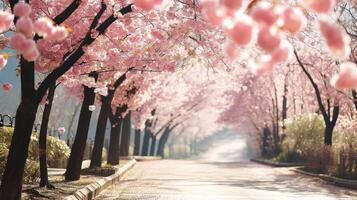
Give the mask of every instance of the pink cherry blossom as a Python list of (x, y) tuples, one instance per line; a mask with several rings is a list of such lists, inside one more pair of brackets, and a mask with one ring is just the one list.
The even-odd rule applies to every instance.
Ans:
[(271, 57), (270, 62), (274, 64), (276, 64), (284, 62), (288, 60), (292, 57), (293, 52), (293, 48), (291, 44), (287, 41), (285, 40), (281, 42), (280, 46), (271, 53)]
[(306, 25), (306, 18), (302, 11), (298, 8), (289, 7), (285, 8), (282, 14), (282, 26), (283, 28), (291, 33), (295, 34), (301, 31)]
[(225, 6), (225, 7), (229, 9), (236, 10), (240, 8), (241, 8), (242, 4), (242, 1), (244, 0), (221, 0), (221, 4)]
[(95, 89), (95, 93), (97, 93), (101, 95), (102, 96), (107, 96), (108, 94), (108, 88), (106, 87), (99, 87)]
[(282, 39), (280, 38), (283, 37), (279, 34), (278, 30), (274, 27), (264, 26), (265, 27), (261, 28), (258, 34), (258, 38), (257, 41), (258, 46), (267, 51), (270, 52), (274, 50), (279, 46)]
[(220, 26), (225, 18), (226, 16), (225, 12), (221, 9), (219, 9), (217, 2), (211, 1), (207, 1), (202, 4), (202, 12), (207, 20), (212, 24), (216, 26)]
[(25, 36), (21, 33), (14, 33), (12, 37), (11, 36), (10, 44), (14, 49), (24, 56), (25, 59), (29, 61), (36, 61), (40, 54), (37, 48), (37, 46), (34, 40), (25, 38)]
[(15, 16), (22, 17), (26, 17), (30, 15), (31, 13), (31, 6), (28, 4), (24, 2), (21, 2), (17, 3), (14, 7), (13, 12)]
[(331, 11), (334, 7), (336, 3), (335, 0), (302, 0), (302, 3), (305, 8), (310, 9), (318, 13), (326, 13)]
[(31, 50), (32, 49), (36, 47), (36, 43), (31, 39), (27, 39), (23, 34), (19, 33), (15, 33), (11, 38), (10, 43), (12, 47), (16, 50), (21, 53), (24, 53)]
[(47, 18), (44, 17), (39, 19), (34, 23), (34, 29), (36, 33), (40, 36), (43, 36), (45, 38), (52, 33), (53, 25), (51, 20)]
[(252, 40), (254, 36), (254, 26), (253, 21), (249, 16), (243, 15), (239, 17), (231, 29), (227, 29), (228, 33), (232, 39), (234, 41), (239, 45), (248, 45)]
[(59, 42), (62, 41), (68, 37), (68, 33), (66, 28), (63, 26), (57, 26), (53, 28), (52, 31), (50, 35), (48, 35), (48, 39), (51, 40)]
[(13, 48), (21, 53), (21, 52), (25, 52), (26, 50), (26, 49), (30, 48), (28, 44), (27, 39), (22, 33), (14, 33), (11, 38), (10, 40), (10, 44)]
[(63, 127), (59, 127), (58, 130), (59, 133), (61, 134), (65, 133), (66, 129)]
[(11, 13), (4, 11), (0, 11), (0, 33), (1, 33), (8, 30), (9, 29), (14, 18), (14, 14), (13, 16)]
[(226, 44), (225, 47), (225, 52), (229, 59), (233, 61), (238, 58), (239, 54), (238, 47), (234, 42), (230, 42)]
[(139, 8), (147, 11), (152, 9), (156, 6), (162, 3), (162, 0), (134, 0), (133, 2), (135, 6), (137, 6)]
[(12, 90), (13, 86), (11, 83), (7, 82), (5, 82), (4, 84), (3, 82), (2, 88), (4, 92), (8, 92)]
[(23, 53), (23, 57), (28, 61), (36, 61), (40, 55), (39, 51), (38, 51), (37, 47), (33, 47), (35, 48), (31, 48), (30, 50)]
[(251, 17), (257, 22), (268, 25), (272, 25), (277, 21), (278, 17), (276, 13), (275, 12), (274, 8), (267, 4), (261, 4), (254, 8), (253, 9), (251, 13)]
[(22, 33), (27, 37), (32, 37), (34, 29), (34, 27), (31, 19), (27, 17), (22, 17), (18, 19), (16, 23), (16, 31)]
[(267, 55), (263, 56), (262, 56), (260, 61), (254, 62), (256, 61), (250, 61), (248, 64), (248, 66), (251, 72), (252, 73), (256, 76), (261, 76), (272, 70), (274, 67), (274, 65), (271, 61), (270, 63), (271, 57)]
[(349, 45), (350, 41), (349, 37), (347, 35), (341, 26), (335, 23), (331, 23), (326, 19), (320, 19), (319, 24), (320, 30), (326, 41), (327, 45), (332, 53), (332, 54), (341, 59), (345, 58), (349, 55), (350, 51)]
[(340, 65), (340, 73), (333, 76), (331, 80), (331, 85), (339, 89), (346, 89), (344, 88), (351, 89), (357, 89), (357, 65), (351, 62), (345, 62)]

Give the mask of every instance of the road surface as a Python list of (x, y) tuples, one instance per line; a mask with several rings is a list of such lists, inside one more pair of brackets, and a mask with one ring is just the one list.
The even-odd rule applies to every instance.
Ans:
[(327, 184), (319, 179), (297, 174), (291, 171), (287, 168), (275, 168), (247, 161), (243, 161), (232, 163), (222, 163), (191, 161), (162, 160), (156, 161), (139, 162), (124, 178), (121, 182), (109, 188), (101, 193), (96, 199), (107, 200), (203, 200), (284, 200), (294, 199), (313, 200), (321, 200), (344, 199), (357, 200), (357, 192)]

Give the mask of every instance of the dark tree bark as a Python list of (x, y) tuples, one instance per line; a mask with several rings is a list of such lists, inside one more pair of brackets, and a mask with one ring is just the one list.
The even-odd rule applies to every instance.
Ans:
[(277, 154), (279, 153), (280, 135), (279, 130), (279, 122), (280, 118), (279, 109), (279, 104), (276, 85), (274, 82), (274, 98), (272, 99), (273, 113), (274, 119), (273, 117), (272, 124), (272, 129), (273, 143), (274, 153)]
[(133, 68), (129, 68), (127, 72), (126, 72), (118, 78), (115, 82), (113, 86), (113, 89), (108, 90), (108, 94), (106, 97), (102, 96), (101, 95), (102, 105), (98, 119), (95, 138), (94, 142), (93, 151), (91, 157), (91, 159), (90, 168), (101, 167), (102, 159), (102, 153), (104, 144), (105, 134), (106, 127), (109, 115), (111, 111), (111, 104), (116, 90), (126, 79), (126, 73), (132, 69)]
[(141, 136), (141, 131), (140, 129), (136, 129), (135, 132), (134, 147), (134, 156), (138, 156), (140, 153)]
[(151, 143), (150, 152), (150, 156), (155, 156), (156, 142), (156, 137), (157, 136), (153, 135), (151, 137)]
[(128, 108), (127, 105), (121, 105), (123, 106), (118, 106), (114, 116), (111, 112), (110, 119), (110, 121), (112, 126), (111, 131), (109, 146), (107, 159), (107, 163), (113, 165), (117, 165), (119, 164), (120, 156), (120, 145), (119, 147), (121, 131), (123, 118), (122, 119), (122, 114), (126, 112)]
[[(65, 181), (72, 181), (80, 179), (82, 160), (83, 162), (83, 157), (86, 145), (89, 127), (92, 113), (93, 112), (89, 110), (89, 106), (94, 104), (95, 98), (94, 88), (90, 88), (86, 86), (82, 86), (84, 87), (84, 97), (82, 105), (78, 122), (77, 130), (74, 142), (72, 146), (71, 153), (69, 158), (65, 175)], [(96, 81), (99, 75), (95, 72), (91, 72), (89, 76), (94, 77)]]
[[(324, 105), (321, 97), (321, 93), (318, 87), (310, 73), (307, 70), (305, 66), (300, 59), (296, 51), (294, 49), (294, 53), (298, 63), (302, 70), (309, 80), (312, 85), (314, 89), (320, 111), (323, 117), (325, 125), (324, 142), (325, 145), (330, 146), (332, 145), (332, 139), (333, 131), (337, 122), (340, 110), (340, 108), (338, 104), (336, 104), (331, 108), (330, 101), (330, 99), (326, 100), (329, 102), (326, 109)], [(331, 110), (332, 108), (332, 117), (331, 114)]]
[(145, 122), (145, 126), (144, 135), (142, 149), (141, 155), (144, 156), (148, 156), (149, 150), (149, 146), (151, 135), (150, 137), (151, 133), (150, 130), (151, 126), (151, 122), (152, 121), (148, 120)]
[(357, 91), (355, 90), (353, 90), (352, 93), (352, 95), (355, 107), (355, 108), (357, 112)]
[(113, 165), (118, 165), (119, 163), (119, 155), (120, 157), (119, 150), (119, 146), (120, 136), (121, 130), (120, 132), (121, 127), (121, 123), (122, 119), (120, 119), (117, 121), (117, 125), (111, 127), (111, 130), (109, 147), (107, 159), (107, 163)]
[(164, 153), (165, 145), (168, 140), (170, 132), (170, 128), (168, 127), (166, 127), (164, 131), (159, 140), (157, 152), (157, 155), (162, 157), (163, 159), (164, 157)]
[(268, 151), (267, 150), (269, 146), (269, 141), (270, 131), (268, 127), (264, 127), (266, 128), (263, 128), (262, 146), (262, 154), (263, 156), (267, 155)]
[(129, 156), (130, 137), (131, 135), (131, 112), (129, 112), (125, 117), (123, 120), (122, 132), (121, 137), (120, 152), (120, 156)]
[(107, 124), (108, 114), (111, 108), (110, 109), (110, 104), (107, 99), (102, 97), (102, 104), (97, 123), (96, 132), (94, 143), (93, 151), (91, 157), (90, 168), (92, 168), (101, 167), (102, 159), (102, 152), (104, 143), (106, 126)]
[(165, 129), (162, 135), (159, 140), (157, 152), (157, 155), (162, 156), (160, 157), (164, 158), (164, 152), (165, 146), (167, 142), (171, 132), (180, 124), (174, 124), (176, 125), (171, 126), (173, 127), (167, 126)]
[(27, 158), (28, 148), (32, 131), (32, 127), (34, 123), (36, 116), (38, 105), (34, 100), (29, 98), (30, 99), (23, 99), (18, 108), (16, 114), (16, 122), (14, 132), (11, 143), (8, 156), (7, 161), (3, 175), (1, 185), (0, 195), (0, 199), (21, 199), (22, 180), (24, 169), (25, 163)]
[[(107, 8), (102, 5), (102, 8), (98, 13), (94, 19), (85, 37), (82, 42), (74, 52), (66, 57), (60, 66), (54, 70), (42, 81), (37, 90), (36, 91), (34, 86), (35, 84), (34, 62), (28, 62), (22, 58), (20, 59), (21, 87), (21, 101), (17, 109), (16, 116), (16, 121), (13, 138), (11, 143), (3, 177), (0, 190), (0, 199), (21, 199), (22, 177), (27, 155), (28, 147), (38, 107), (42, 99), (53, 82), (54, 82), (71, 68), (84, 54), (83, 48), (93, 43), (97, 39), (91, 37), (94, 28), (100, 34), (104, 34), (108, 27), (118, 19), (114, 14), (105, 19), (102, 23), (98, 25), (99, 19)], [(73, 14), (82, 2), (79, 0), (74, 0), (65, 10), (53, 19), (56, 24), (60, 24)], [(119, 12), (123, 15), (132, 12), (132, 4), (129, 4), (121, 9)], [(9, 2), (12, 10), (14, 5), (20, 1), (16, 0), (9, 0)], [(35, 37), (35, 41), (39, 39), (39, 37)]]
[(287, 118), (288, 107), (287, 103), (288, 87), (287, 77), (285, 77), (284, 87), (284, 91), (282, 105), (282, 115), (283, 125), (283, 129), (285, 129), (285, 121)]
[(44, 110), (43, 114), (42, 119), (39, 137), (39, 151), (40, 171), (40, 187), (48, 186), (46, 187), (53, 190), (53, 186), (49, 184), (47, 166), (47, 158), (46, 154), (47, 150), (46, 151), (47, 141), (47, 132), (49, 120), (53, 102), (56, 85), (54, 82), (49, 89), (47, 97), (47, 101)]

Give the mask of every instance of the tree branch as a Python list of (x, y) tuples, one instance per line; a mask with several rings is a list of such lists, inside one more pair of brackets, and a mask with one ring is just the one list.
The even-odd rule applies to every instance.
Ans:
[(312, 85), (314, 89), (318, 104), (319, 108), (322, 113), (323, 117), (325, 121), (326, 122), (330, 122), (330, 120), (327, 113), (322, 101), (321, 94), (317, 84), (315, 82), (313, 78), (310, 73), (309, 73), (300, 59), (298, 55), (296, 50), (294, 48), (294, 54), (299, 65), (309, 80)]
[(52, 20), (55, 22), (55, 24), (60, 25), (62, 23), (72, 15), (82, 2), (82, 0), (73, 0), (71, 4), (64, 10)]
[[(76, 51), (75, 51), (67, 57), (60, 67), (57, 68), (50, 73), (39, 86), (37, 91), (36, 96), (37, 101), (41, 101), (42, 98), (45, 94), (50, 84), (55, 81), (61, 76), (67, 72), (85, 53), (83, 48), (90, 45), (94, 42), (97, 37), (93, 38), (91, 33), (94, 29), (100, 33), (98, 34), (103, 34), (106, 30), (117, 18), (113, 14), (109, 17), (97, 27), (100, 18), (103, 14), (107, 7), (103, 2), (102, 7), (93, 20), (89, 30), (88, 30), (87, 34), (82, 42)], [(128, 5), (120, 10), (123, 15), (132, 11), (131, 4)]]

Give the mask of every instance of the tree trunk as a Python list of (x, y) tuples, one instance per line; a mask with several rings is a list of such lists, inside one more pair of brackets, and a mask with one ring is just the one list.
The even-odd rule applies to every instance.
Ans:
[(46, 102), (43, 114), (42, 119), (39, 137), (39, 151), (40, 171), (40, 187), (48, 186), (46, 187), (51, 188), (54, 186), (50, 186), (48, 178), (47, 163), (46, 149), (47, 143), (47, 132), (49, 120), (53, 102), (56, 85), (56, 83), (54, 83), (50, 86), (47, 97), (47, 102)]
[(288, 88), (287, 77), (285, 77), (284, 90), (282, 105), (282, 119), (283, 125), (282, 130), (283, 128), (283, 133), (285, 133), (285, 128), (286, 130), (285, 124), (285, 120), (287, 119), (288, 107), (288, 103), (287, 105), (288, 101), (287, 98), (288, 92)]
[[(94, 88), (88, 88), (87, 86), (83, 86), (84, 88), (84, 97), (83, 102), (80, 113), (77, 130), (74, 142), (72, 146), (71, 153), (69, 158), (65, 175), (65, 180), (70, 181), (79, 180), (81, 172), (81, 167), (87, 140), (88, 132), (92, 113), (93, 112), (89, 110), (89, 106), (94, 104), (95, 98)], [(93, 72), (89, 75), (97, 79), (97, 73)]]
[(102, 157), (102, 153), (104, 144), (105, 134), (106, 127), (109, 115), (111, 111), (111, 104), (116, 90), (126, 79), (126, 73), (128, 72), (126, 72), (118, 78), (115, 82), (113, 86), (113, 89), (108, 90), (108, 94), (106, 97), (102, 96), (101, 97), (102, 105), (98, 119), (95, 138), (94, 143), (93, 151), (91, 157), (91, 159), (90, 168), (101, 167)]
[(152, 139), (151, 144), (150, 152), (150, 156), (155, 156), (156, 142), (156, 136), (152, 136), (151, 139)]
[(334, 129), (338, 119), (340, 109), (339, 105), (335, 105), (333, 108), (332, 120), (328, 119), (326, 119), (324, 120), (325, 124), (324, 137), (324, 144), (328, 146), (331, 146), (332, 144), (332, 138)]
[(110, 141), (109, 146), (107, 159), (107, 163), (113, 165), (118, 165), (119, 163), (119, 155), (120, 157), (119, 150), (120, 150), (119, 147), (120, 138), (121, 130), (120, 132), (122, 120), (120, 119), (119, 119), (117, 124), (112, 126), (111, 129)]
[(135, 132), (134, 148), (134, 156), (138, 156), (140, 153), (141, 136), (141, 131), (140, 129), (136, 129)]
[[(167, 142), (171, 132), (180, 124), (176, 124), (170, 128), (170, 126), (166, 127), (161, 137), (160, 137), (157, 151), (157, 155), (162, 156), (160, 157), (164, 158), (164, 152), (165, 146)], [(171, 150), (170, 153), (171, 155)]]
[(354, 103), (356, 111), (357, 111), (357, 91), (355, 90), (353, 90), (352, 93)]
[(129, 148), (130, 142), (131, 124), (131, 113), (129, 112), (125, 117), (123, 120), (122, 132), (121, 137), (120, 152), (120, 156), (129, 156)]
[[(318, 87), (310, 73), (309, 73), (300, 59), (296, 51), (294, 49), (294, 53), (297, 60), (299, 64), (303, 71), (310, 81), (314, 89), (318, 104), (319, 108), (319, 110), (324, 118), (325, 126), (324, 144), (329, 146), (332, 145), (332, 136), (334, 128), (338, 119), (340, 109), (339, 104), (337, 104), (333, 106), (333, 111), (332, 118), (331, 120), (330, 111), (331, 107), (329, 103), (327, 109), (325, 107), (322, 100), (321, 93)], [(328, 103), (329, 101), (331, 99), (328, 99)]]
[(94, 143), (93, 151), (91, 157), (90, 168), (92, 168), (101, 167), (102, 159), (102, 154), (104, 142), (106, 128), (108, 117), (108, 113), (110, 110), (110, 103), (106, 98), (102, 98), (102, 104), (98, 119)]
[(16, 121), (14, 131), (4, 172), (1, 184), (0, 193), (0, 199), (20, 199), (21, 195), (23, 176), (24, 169), (27, 157), (28, 152), (28, 148), (31, 136), (33, 126), (36, 116), (37, 109), (39, 104), (32, 100), (26, 99), (25, 101), (20, 103), (16, 113)]
[(332, 138), (334, 127), (334, 125), (326, 125), (326, 127), (324, 133), (324, 144), (327, 145), (331, 146), (332, 144)]
[(150, 132), (146, 127), (143, 140), (142, 150), (141, 155), (144, 156), (148, 156), (149, 150), (150, 136)]
[(169, 137), (169, 128), (166, 128), (159, 140), (157, 152), (157, 155), (162, 157), (163, 159), (164, 157), (164, 151), (165, 145)]
[(265, 127), (263, 130), (262, 145), (262, 155), (265, 156), (268, 154), (268, 150), (267, 152), (269, 146), (269, 142), (268, 140), (270, 133), (269, 128)]

